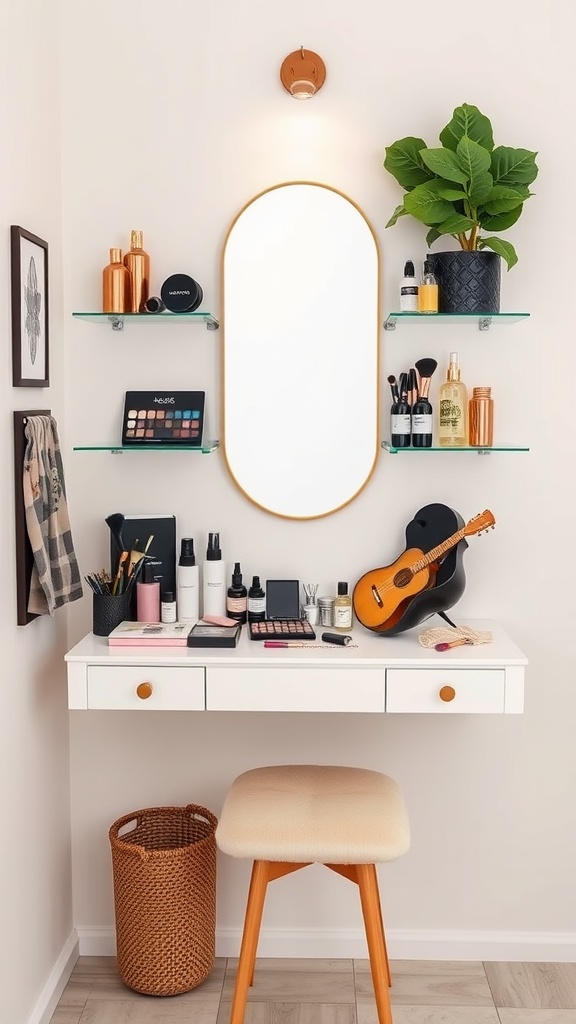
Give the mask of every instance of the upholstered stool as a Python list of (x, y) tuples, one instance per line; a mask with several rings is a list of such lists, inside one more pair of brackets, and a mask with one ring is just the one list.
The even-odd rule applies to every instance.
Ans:
[(410, 842), (408, 817), (401, 791), (393, 779), (376, 771), (340, 766), (306, 765), (284, 765), (259, 768), (245, 772), (234, 781), (226, 797), (216, 832), (217, 845), (225, 853), (235, 857), (253, 859), (253, 865), (230, 1021), (234, 1024), (243, 1024), (248, 988), (252, 983), (259, 933), (268, 882), (314, 863), (320, 863), (358, 884), (377, 1008), (379, 1024), (392, 1024), (388, 988), (391, 983), (379, 897), (376, 863), (394, 860), (406, 852)]

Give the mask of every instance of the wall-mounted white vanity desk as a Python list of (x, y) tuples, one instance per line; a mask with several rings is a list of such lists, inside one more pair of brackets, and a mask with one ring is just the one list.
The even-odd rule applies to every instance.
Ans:
[(306, 647), (271, 649), (248, 639), (245, 629), (236, 649), (191, 649), (179, 647), (109, 647), (106, 639), (89, 634), (66, 654), (70, 709), (99, 710), (132, 710), (409, 713), (519, 713), (523, 711), (525, 655), (497, 623), (487, 621), (467, 622), (472, 628), (493, 632), (492, 644), (457, 647), (442, 653), (420, 646), (417, 634), (433, 621), (396, 638), (383, 638), (356, 625), (352, 632), (353, 646), (341, 647), (316, 642)]

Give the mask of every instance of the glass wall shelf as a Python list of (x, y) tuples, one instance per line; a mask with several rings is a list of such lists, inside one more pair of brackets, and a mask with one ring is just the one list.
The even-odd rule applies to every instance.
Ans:
[(494, 445), (489, 447), (471, 446), (452, 447), (446, 446), (434, 446), (424, 448), (412, 447), (398, 448), (392, 445), (388, 440), (382, 441), (382, 447), (391, 454), (415, 452), (433, 452), (452, 453), (459, 452), (476, 453), (482, 455), (489, 454), (493, 452), (527, 452), (531, 450), (528, 446), (524, 446), (511, 444), (505, 445)]
[(181, 444), (155, 444), (157, 443), (126, 445), (119, 444), (113, 445), (81, 445), (73, 446), (73, 451), (92, 451), (109, 452), (115, 454), (123, 454), (124, 452), (157, 451), (167, 451), (194, 452), (204, 454), (208, 454), (218, 449), (220, 444), (219, 440), (207, 440), (202, 446)]
[(114, 331), (123, 331), (125, 323), (135, 322), (140, 323), (156, 324), (181, 323), (204, 323), (208, 330), (218, 330), (219, 322), (211, 313), (203, 311), (176, 313), (167, 311), (160, 313), (127, 313), (115, 314), (99, 312), (73, 312), (72, 317), (92, 323), (109, 323)]
[(383, 326), (386, 331), (396, 330), (397, 325), (402, 323), (411, 325), (417, 323), (430, 325), (434, 323), (440, 323), (444, 325), (453, 324), (477, 324), (479, 331), (488, 331), (493, 324), (502, 324), (506, 325), (516, 323), (529, 317), (529, 312), (516, 312), (492, 314), (465, 313), (443, 314), (439, 313), (431, 314), (399, 311), (388, 313)]

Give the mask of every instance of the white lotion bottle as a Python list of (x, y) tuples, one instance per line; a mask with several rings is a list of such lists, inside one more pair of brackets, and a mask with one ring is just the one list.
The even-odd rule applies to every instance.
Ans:
[(194, 542), (192, 538), (181, 538), (181, 551), (176, 572), (177, 594), (177, 618), (179, 622), (185, 622), (196, 623), (199, 618), (199, 568), (195, 561), (194, 548)]
[(227, 590), (225, 565), (221, 554), (219, 533), (209, 533), (206, 557), (203, 566), (203, 615), (213, 615), (227, 617), (226, 605)]
[(415, 274), (414, 265), (412, 261), (406, 261), (404, 269), (404, 274), (400, 284), (400, 310), (404, 312), (418, 312), (418, 299), (419, 289)]

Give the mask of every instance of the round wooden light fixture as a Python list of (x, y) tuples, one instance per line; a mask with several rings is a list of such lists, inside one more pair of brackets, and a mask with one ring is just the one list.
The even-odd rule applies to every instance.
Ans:
[(280, 71), (280, 79), (285, 89), (296, 99), (307, 99), (314, 95), (322, 86), (326, 77), (326, 67), (320, 56), (314, 52), (302, 48), (289, 54), (282, 63)]

